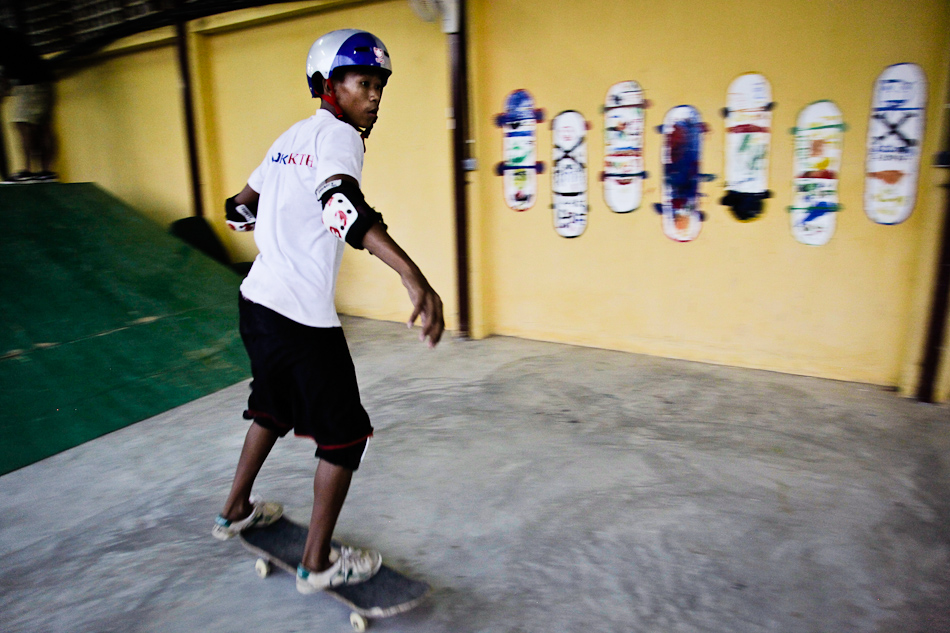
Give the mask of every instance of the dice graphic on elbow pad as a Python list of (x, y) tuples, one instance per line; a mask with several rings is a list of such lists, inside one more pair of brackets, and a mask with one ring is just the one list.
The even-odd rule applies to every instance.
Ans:
[(357, 213), (355, 208), (346, 196), (340, 193), (334, 193), (324, 206), (322, 216), (323, 222), (329, 232), (339, 239), (345, 241), (346, 236), (356, 219)]

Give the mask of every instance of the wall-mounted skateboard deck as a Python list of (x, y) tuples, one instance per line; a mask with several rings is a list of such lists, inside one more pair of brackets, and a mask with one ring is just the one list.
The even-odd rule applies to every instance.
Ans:
[(682, 105), (669, 109), (659, 130), (663, 135), (661, 158), (663, 173), (662, 202), (657, 205), (657, 211), (661, 214), (663, 231), (670, 239), (680, 242), (692, 241), (699, 235), (704, 217), (699, 205), (699, 183), (713, 179), (711, 175), (700, 173), (703, 134), (709, 130), (697, 109), (689, 105)]
[(613, 85), (607, 92), (603, 108), (604, 122), (604, 170), (602, 177), (605, 202), (612, 211), (625, 214), (640, 207), (642, 199), (642, 181), (646, 176), (643, 157), (645, 109), (646, 104), (641, 86), (635, 81), (624, 81)]
[(755, 219), (761, 214), (764, 199), (770, 196), (768, 188), (768, 161), (770, 147), (773, 103), (770, 83), (766, 78), (757, 73), (746, 73), (733, 80), (728, 89), (726, 106), (723, 111), (725, 118), (725, 194), (721, 202), (730, 208), (737, 219), (744, 221)]
[(543, 111), (536, 108), (533, 97), (525, 90), (515, 90), (506, 97), (504, 112), (496, 116), (496, 124), (503, 129), (503, 161), (497, 165), (496, 172), (503, 177), (503, 190), (506, 203), (512, 210), (523, 211), (533, 207), (537, 197), (537, 174), (543, 170), (543, 164), (537, 161), (536, 142), (536, 124), (544, 119)]
[(836, 215), (839, 210), (838, 189), (845, 126), (840, 109), (831, 101), (823, 100), (812, 103), (801, 110), (794, 129), (794, 166), (793, 201), (790, 211), (791, 231), (796, 240), (806, 245), (819, 246), (826, 244), (834, 233), (836, 225)]
[(569, 110), (560, 113), (552, 121), (552, 158), (553, 162), (552, 177), (552, 203), (555, 229), (560, 236), (569, 238), (581, 235), (586, 228), (588, 211), (587, 174), (587, 144), (586, 140), (588, 123), (578, 111)]
[(877, 79), (875, 84), (868, 130), (864, 205), (867, 216), (877, 223), (888, 225), (901, 223), (911, 215), (915, 204), (922, 142), (924, 132), (927, 95), (927, 81), (922, 69), (915, 64), (903, 63), (887, 67)]

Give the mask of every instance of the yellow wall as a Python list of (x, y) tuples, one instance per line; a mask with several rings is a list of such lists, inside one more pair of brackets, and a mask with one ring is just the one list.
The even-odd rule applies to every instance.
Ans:
[[(95, 181), (156, 221), (165, 224), (193, 214), (187, 171), (187, 153), (175, 48), (167, 43), (170, 32), (163, 31), (154, 38), (159, 43), (133, 52), (104, 55), (97, 63), (72, 71), (60, 79), (55, 86), (54, 124), (59, 146), (59, 154), (56, 167), (65, 182)], [(15, 168), (23, 167), (20, 149), (16, 145), (7, 151)], [(7, 132), (9, 142), (13, 137)]]
[[(543, 0), (469, 0), (472, 124), (479, 170), (469, 175), (473, 335), (499, 333), (689, 359), (915, 388), (931, 297), (945, 173), (928, 165), (939, 144), (950, 57), (950, 6), (944, 0), (716, 0), (596, 0), (555, 3)], [(322, 0), (234, 12), (189, 23), (204, 203), (209, 217), (236, 260), (250, 260), (256, 252), (252, 236), (224, 230), (222, 200), (238, 191), (278, 134), (317, 107), (305, 89), (304, 58), (312, 39), (331, 29), (355, 26), (378, 33), (392, 51), (395, 71), (384, 98), (381, 119), (369, 142), (363, 181), (368, 200), (385, 215), (393, 235), (418, 262), (445, 299), (450, 328), (457, 323), (450, 133), (446, 124), (449, 88), (446, 41), (438, 26), (419, 21), (404, 0), (357, 2)], [(61, 81), (57, 124), (64, 148), (60, 168), (68, 180), (95, 180), (164, 223), (191, 213), (183, 122), (173, 36), (168, 30), (129, 39)], [(589, 225), (583, 236), (567, 241), (553, 231), (549, 172), (539, 178), (539, 202), (524, 214), (508, 210), (492, 166), (501, 160), (501, 132), (492, 122), (509, 91), (528, 88), (550, 117), (565, 109), (577, 109), (589, 119)], [(892, 228), (873, 224), (863, 213), (864, 150), (873, 81), (885, 66), (900, 62), (918, 62), (929, 77), (930, 96), (917, 208), (908, 222)], [(819, 98), (836, 101), (850, 127), (845, 135), (838, 231), (826, 247), (804, 247), (792, 238), (785, 209), (791, 201), (792, 143), (788, 132), (801, 108)], [(769, 184), (774, 193), (761, 220), (742, 225), (718, 201), (723, 189), (723, 125), (719, 113), (730, 80), (752, 70), (770, 79), (776, 103)], [(707, 221), (697, 241), (680, 245), (665, 238), (652, 204), (659, 200), (659, 136), (654, 129), (669, 108), (686, 102), (699, 108), (712, 130), (706, 138), (702, 169), (719, 177), (702, 186)], [(654, 106), (647, 112), (646, 162), (649, 173), (642, 208), (624, 216), (607, 210), (597, 177), (603, 158), (601, 103), (608, 86), (625, 79), (639, 80)], [(367, 254), (348, 251), (340, 278), (337, 306), (346, 313), (398, 321), (408, 316), (408, 302), (396, 276)], [(539, 129), (539, 158), (550, 164), (551, 136), (546, 124)], [(950, 398), (950, 359), (943, 359), (939, 397)]]
[[(480, 158), (485, 168), (501, 160), (501, 131), (492, 125), (491, 114), (500, 111), (508, 91), (527, 88), (550, 117), (565, 109), (577, 109), (589, 119), (590, 211), (587, 232), (572, 241), (558, 236), (553, 230), (549, 173), (540, 177), (538, 205), (524, 213), (511, 212), (503, 203), (501, 179), (482, 171), (480, 190), (488, 329), (494, 332), (682, 358), (893, 385), (900, 383), (907, 363), (916, 363), (920, 336), (911, 318), (931, 282), (933, 229), (941, 215), (942, 198), (927, 160), (936, 151), (948, 59), (948, 4), (937, 0), (856, 2), (769, 0), (668, 0), (664, 2), (592, 0), (584, 3), (551, 3), (540, 0), (485, 0), (475, 3), (472, 34), (478, 76), (477, 135)], [(887, 227), (871, 223), (863, 212), (864, 147), (873, 81), (885, 66), (913, 61), (925, 68), (931, 89), (919, 202), (913, 217), (901, 226)], [(850, 127), (845, 136), (840, 192), (844, 206), (834, 238), (824, 247), (806, 247), (792, 239), (786, 208), (791, 202), (792, 140), (788, 132), (802, 107), (820, 98), (836, 101)], [(717, 202), (723, 191), (723, 123), (719, 115), (730, 80), (746, 71), (762, 72), (771, 82), (776, 103), (769, 184), (775, 194), (762, 219), (743, 225)], [(707, 220), (697, 241), (680, 245), (665, 238), (652, 204), (659, 200), (660, 140), (654, 129), (669, 108), (681, 104), (694, 104), (712, 128), (705, 141), (702, 170), (719, 176), (702, 187)], [(643, 206), (633, 214), (614, 214), (606, 207), (596, 175), (603, 167), (603, 126), (599, 109), (609, 85), (629, 78), (640, 82), (654, 107), (647, 111), (646, 163), (649, 172)], [(538, 138), (540, 158), (550, 164), (551, 134), (544, 124)]]

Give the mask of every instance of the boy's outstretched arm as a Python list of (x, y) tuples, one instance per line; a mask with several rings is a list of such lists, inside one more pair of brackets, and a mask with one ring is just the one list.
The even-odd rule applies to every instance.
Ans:
[(436, 347), (444, 330), (442, 299), (429, 284), (419, 268), (389, 235), (380, 215), (366, 204), (357, 181), (349, 175), (336, 174), (323, 181), (316, 191), (316, 195), (321, 200), (323, 223), (333, 235), (355, 247), (366, 249), (398, 273), (414, 307), (406, 326), (411, 328), (418, 317), (422, 319), (420, 340), (428, 340), (429, 347)]
[(412, 326), (420, 316), (422, 329), (420, 340), (428, 339), (428, 347), (436, 347), (444, 331), (443, 308), (441, 298), (430, 285), (419, 268), (392, 238), (382, 224), (375, 222), (365, 234), (362, 244), (364, 248), (389, 266), (399, 274), (403, 284), (406, 288), (413, 306), (413, 311), (407, 323), (408, 328)]

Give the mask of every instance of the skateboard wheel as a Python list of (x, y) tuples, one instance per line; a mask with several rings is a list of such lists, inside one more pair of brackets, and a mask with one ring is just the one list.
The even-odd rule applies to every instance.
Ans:
[(260, 557), (255, 564), (255, 569), (259, 577), (266, 578), (270, 575), (271, 571), (271, 566), (270, 562)]
[(350, 623), (354, 631), (361, 633), (365, 632), (368, 626), (368, 621), (365, 617), (358, 613), (352, 612), (350, 615)]

